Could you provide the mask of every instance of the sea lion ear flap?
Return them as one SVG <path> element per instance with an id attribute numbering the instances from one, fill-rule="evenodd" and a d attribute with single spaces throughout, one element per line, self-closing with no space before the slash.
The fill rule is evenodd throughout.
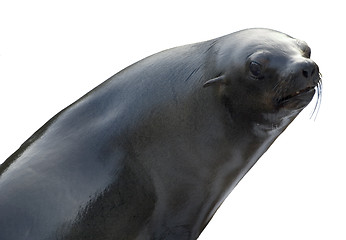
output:
<path id="1" fill-rule="evenodd" d="M 204 88 L 207 87 L 214 85 L 226 85 L 226 83 L 227 85 L 226 80 L 224 75 L 221 75 L 221 76 L 211 79 L 205 82 L 203 86 Z"/>

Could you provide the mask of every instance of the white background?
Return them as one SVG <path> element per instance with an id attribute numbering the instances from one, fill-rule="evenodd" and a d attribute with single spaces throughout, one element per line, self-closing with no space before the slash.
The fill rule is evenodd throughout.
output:
<path id="1" fill-rule="evenodd" d="M 0 163 L 13 152 L 35 131 L 56 113 L 123 68 L 142 58 L 170 47 L 207 40 L 249 27 L 264 27 L 276 29 L 306 41 L 312 49 L 312 59 L 317 62 L 323 75 L 323 97 L 321 107 L 316 120 L 309 120 L 314 104 L 310 104 L 273 145 L 230 195 L 201 236 L 199 240 L 230 239 L 244 240 L 251 239 L 293 239 L 297 240 L 316 239 L 346 239 L 346 198 L 345 115 L 344 94 L 346 85 L 345 34 L 345 8 L 341 1 L 266 1 L 262 0 L 252 1 L 177 1 L 91 1 L 3 0 L 0 5 Z"/>

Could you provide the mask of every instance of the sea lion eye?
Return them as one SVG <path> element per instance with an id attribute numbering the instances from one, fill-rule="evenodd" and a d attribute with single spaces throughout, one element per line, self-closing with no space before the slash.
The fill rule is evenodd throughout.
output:
<path id="1" fill-rule="evenodd" d="M 258 63 L 254 61 L 252 61 L 251 60 L 250 65 L 249 67 L 252 74 L 255 78 L 260 78 L 261 76 L 262 71 L 260 70 L 262 70 L 262 66 Z"/>

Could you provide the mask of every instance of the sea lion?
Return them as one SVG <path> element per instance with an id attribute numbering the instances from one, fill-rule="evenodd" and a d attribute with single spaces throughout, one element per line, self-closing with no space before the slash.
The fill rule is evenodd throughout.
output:
<path id="1" fill-rule="evenodd" d="M 320 78 L 318 65 L 310 59 L 310 49 L 306 43 L 279 32 L 267 29 L 248 29 L 208 41 L 173 48 L 143 59 L 118 73 L 57 114 L 35 133 L 0 166 L 0 240 L 7 240 L 97 240 L 196 239 L 200 234 L 229 193 L 276 139 L 312 99 L 316 90 L 320 93 Z"/>

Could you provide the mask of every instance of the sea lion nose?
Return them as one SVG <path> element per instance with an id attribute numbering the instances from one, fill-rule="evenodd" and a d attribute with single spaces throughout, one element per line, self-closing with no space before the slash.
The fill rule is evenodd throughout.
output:
<path id="1" fill-rule="evenodd" d="M 313 61 L 309 59 L 310 60 L 305 60 L 302 65 L 301 72 L 304 78 L 309 79 L 315 79 L 316 77 L 319 73 L 319 69 L 317 64 Z"/>

